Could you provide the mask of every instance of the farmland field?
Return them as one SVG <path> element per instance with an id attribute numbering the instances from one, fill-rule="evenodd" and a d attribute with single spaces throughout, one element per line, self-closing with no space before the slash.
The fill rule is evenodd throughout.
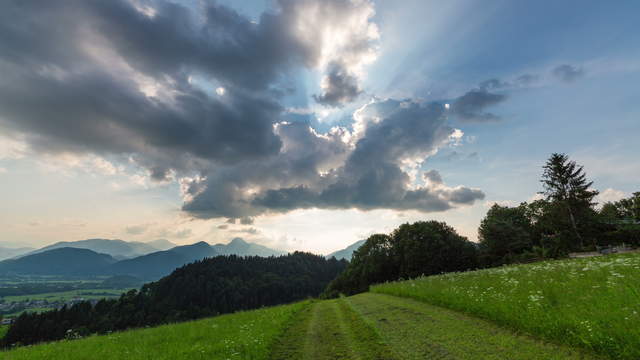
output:
<path id="1" fill-rule="evenodd" d="M 132 289 L 127 288 L 125 289 L 85 289 L 59 292 L 14 296 L 6 296 L 2 298 L 7 302 L 13 302 L 31 300 L 46 300 L 50 302 L 57 301 L 68 301 L 79 298 L 82 298 L 86 300 L 118 297 L 123 293 Z"/>
<path id="2" fill-rule="evenodd" d="M 544 262 L 533 264 L 503 267 L 463 273 L 453 273 L 373 286 L 371 292 L 411 298 L 478 316 L 519 331 L 523 331 L 559 343 L 586 348 L 619 359 L 640 359 L 640 272 L 640 253 L 631 253 L 598 257 Z"/>

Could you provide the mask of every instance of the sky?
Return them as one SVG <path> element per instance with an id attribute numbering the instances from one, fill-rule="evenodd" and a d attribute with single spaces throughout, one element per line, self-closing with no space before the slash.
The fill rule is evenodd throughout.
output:
<path id="1" fill-rule="evenodd" d="M 250 1 L 66 0 L 52 2 L 8 0 L 0 3 L 0 170 L 0 243 L 37 247 L 54 242 L 96 238 L 148 241 L 163 238 L 180 245 L 196 242 L 225 243 L 236 237 L 280 249 L 329 253 L 375 233 L 388 233 L 402 223 L 426 220 L 444 221 L 475 242 L 479 223 L 492 203 L 511 206 L 537 198 L 542 165 L 552 152 L 566 153 L 584 168 L 602 202 L 617 200 L 640 190 L 640 140 L 640 40 L 637 35 L 638 1 L 487 1 L 259 0 Z"/>

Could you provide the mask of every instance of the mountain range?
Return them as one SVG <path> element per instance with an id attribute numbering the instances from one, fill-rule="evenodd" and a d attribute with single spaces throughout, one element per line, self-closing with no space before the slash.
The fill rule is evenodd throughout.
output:
<path id="1" fill-rule="evenodd" d="M 40 253 L 55 249 L 64 248 L 70 248 L 87 249 L 99 253 L 107 254 L 118 260 L 133 258 L 155 252 L 160 251 L 167 250 L 176 246 L 176 245 L 164 239 L 153 241 L 148 243 L 138 242 L 132 242 L 116 239 L 86 239 L 88 240 L 58 242 L 30 252 L 25 255 L 30 255 Z"/>
<path id="2" fill-rule="evenodd" d="M 131 243 L 120 240 L 92 239 L 73 242 L 60 242 L 35 251 L 15 259 L 0 261 L 0 274 L 47 275 L 73 276 L 102 275 L 129 275 L 149 280 L 156 279 L 171 273 L 175 269 L 189 263 L 206 258 L 220 255 L 257 256 L 274 256 L 286 253 L 236 238 L 229 243 L 212 245 L 205 242 L 199 242 L 191 245 L 175 246 L 167 250 L 155 251 L 130 258 L 121 258 L 129 254 L 133 254 L 137 251 L 145 251 L 149 249 L 138 245 L 142 243 Z M 157 246 L 168 245 L 161 242 Z"/>

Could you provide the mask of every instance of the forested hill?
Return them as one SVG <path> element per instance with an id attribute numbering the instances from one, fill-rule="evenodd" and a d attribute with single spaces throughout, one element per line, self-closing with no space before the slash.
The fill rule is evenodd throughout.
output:
<path id="1" fill-rule="evenodd" d="M 219 256 L 202 260 L 182 267 L 158 281 L 144 285 L 140 291 L 131 291 L 117 300 L 102 300 L 93 306 L 87 301 L 70 307 L 43 313 L 26 313 L 18 317 L 3 340 L 4 346 L 19 343 L 26 345 L 44 341 L 63 339 L 71 334 L 84 335 L 193 319 L 231 312 L 287 303 L 306 298 L 318 296 L 333 278 L 345 269 L 347 262 L 306 253 L 298 252 L 284 256 L 263 258 L 259 257 Z"/>

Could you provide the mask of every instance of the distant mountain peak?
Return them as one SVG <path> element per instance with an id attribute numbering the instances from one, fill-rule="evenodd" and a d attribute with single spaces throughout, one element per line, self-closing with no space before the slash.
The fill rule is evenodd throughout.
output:
<path id="1" fill-rule="evenodd" d="M 202 247 L 210 247 L 210 244 L 204 241 L 200 241 L 189 245 L 185 245 L 183 246 L 195 247 L 193 248 Z"/>
<path id="2" fill-rule="evenodd" d="M 229 245 L 247 245 L 250 244 L 241 238 L 237 237 L 233 239 L 232 239 Z"/>
<path id="3" fill-rule="evenodd" d="M 148 244 L 160 250 L 167 250 L 176 246 L 178 246 L 166 239 L 158 239 L 156 240 L 150 241 L 146 244 Z"/>

